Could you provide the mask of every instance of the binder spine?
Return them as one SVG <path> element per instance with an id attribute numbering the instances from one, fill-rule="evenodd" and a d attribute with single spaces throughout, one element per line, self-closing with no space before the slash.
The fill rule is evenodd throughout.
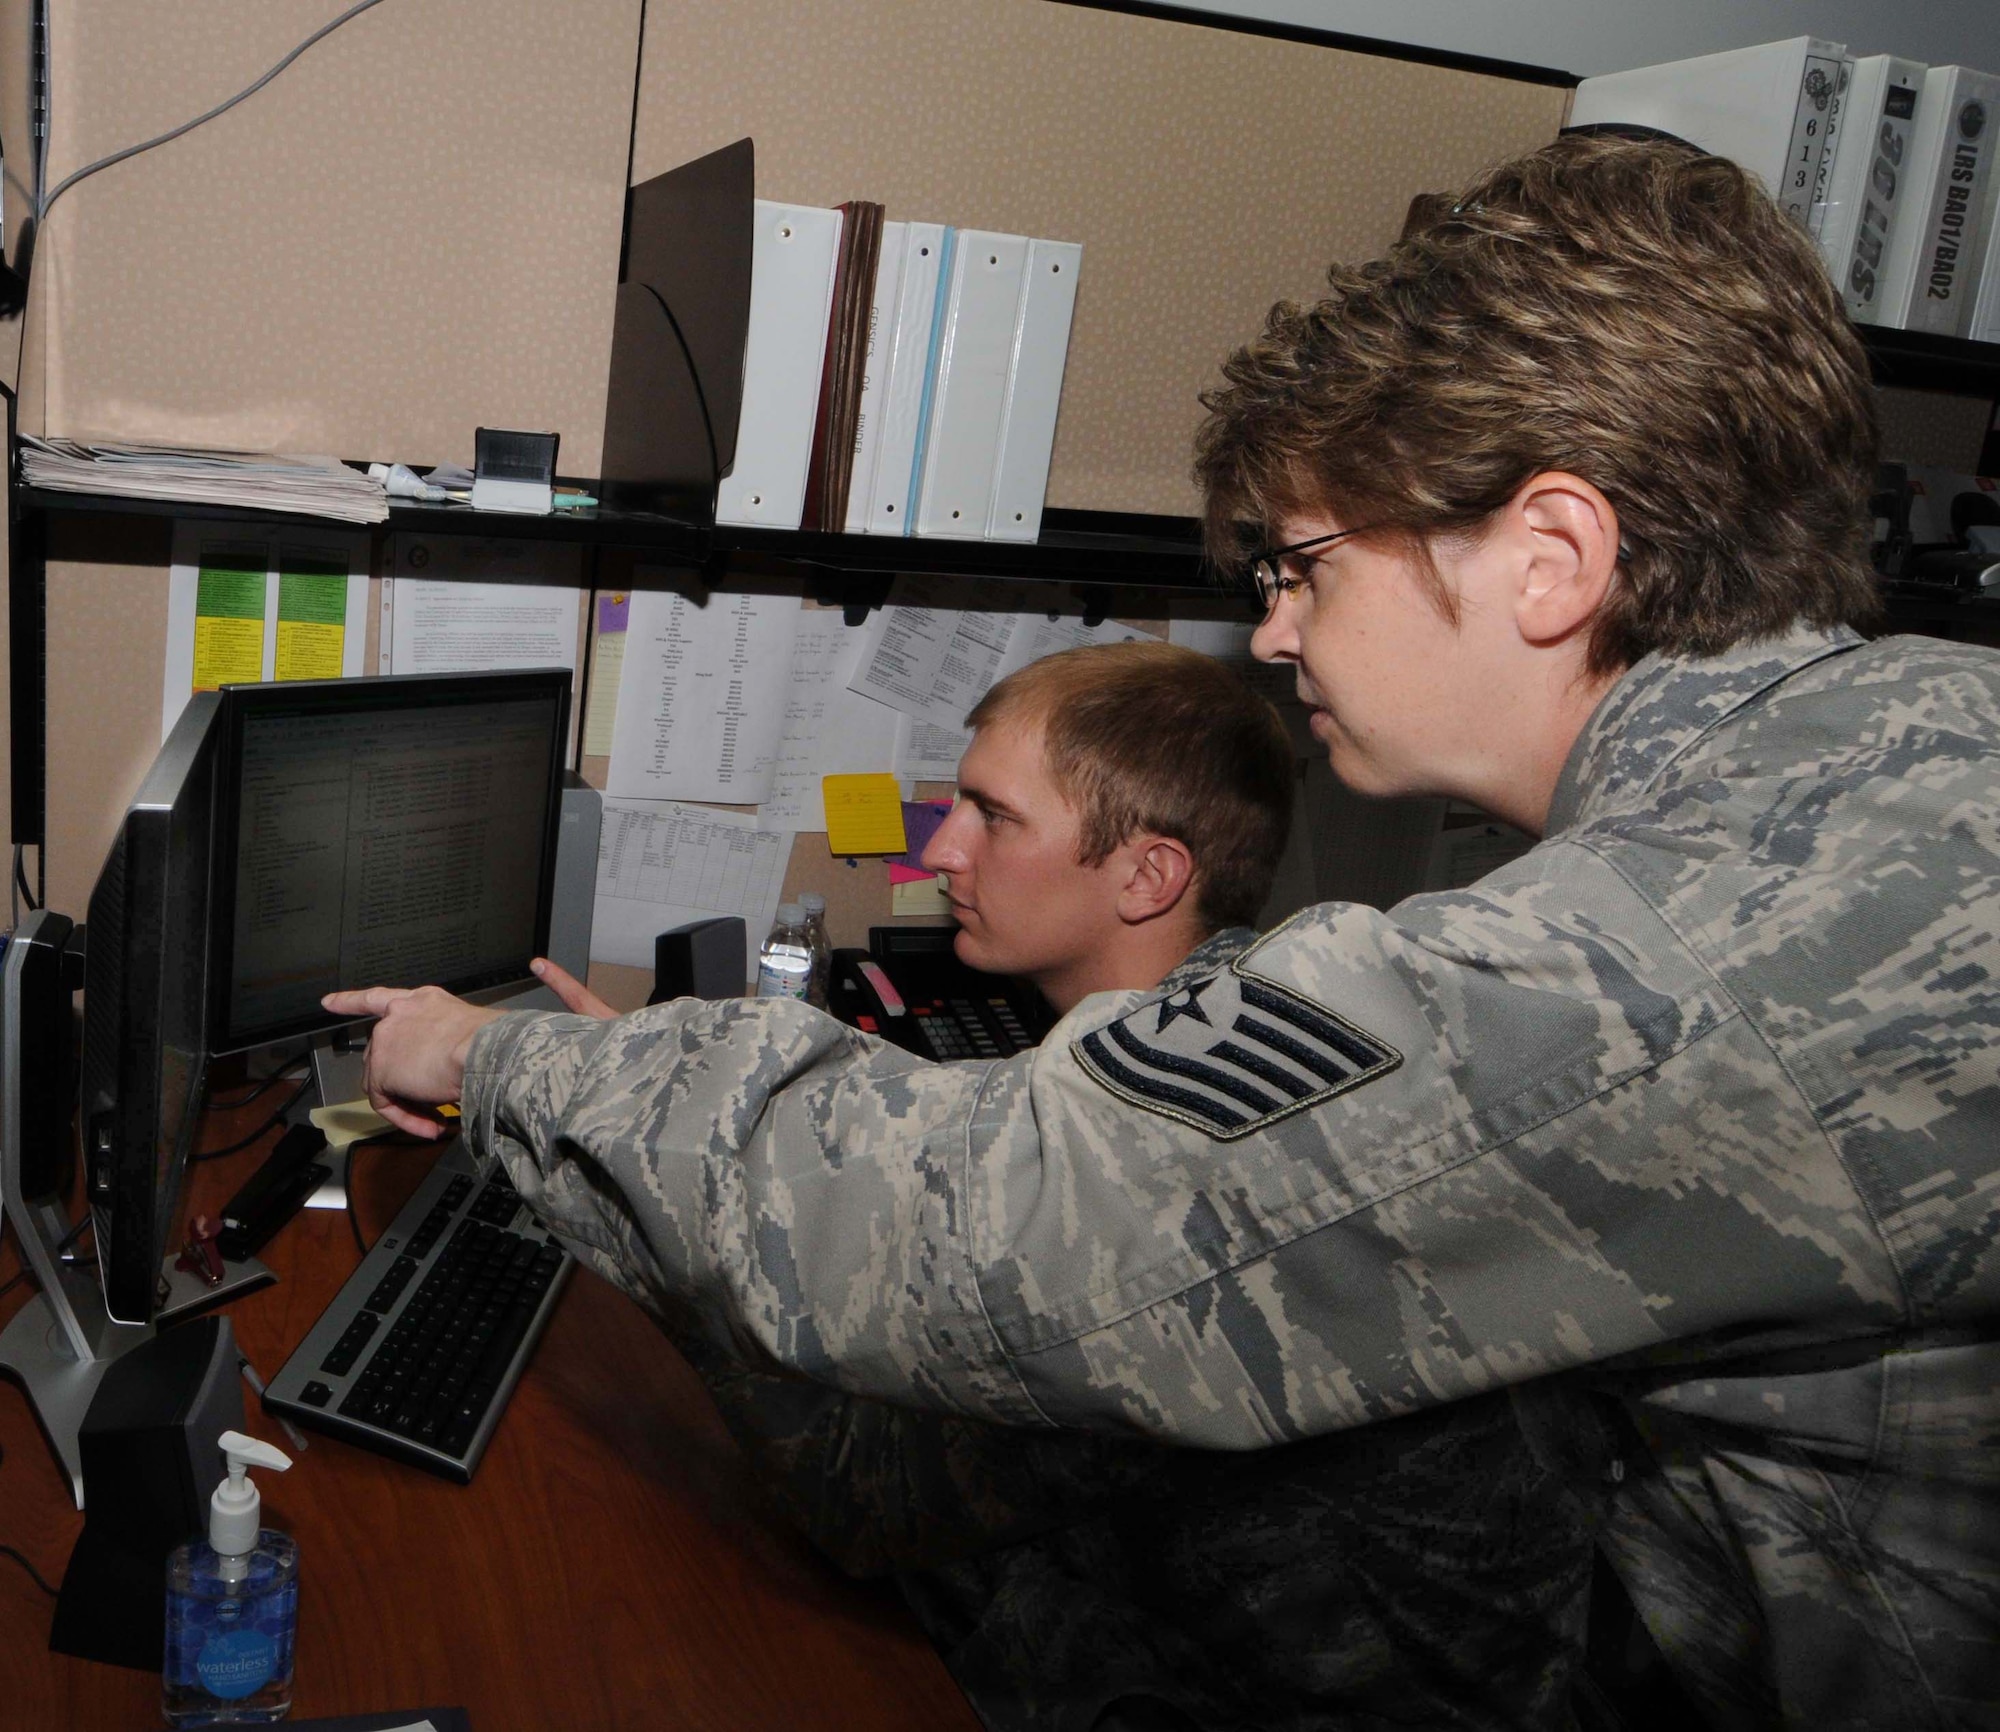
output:
<path id="1" fill-rule="evenodd" d="M 839 211 L 758 201 L 756 207 L 750 316 L 735 468 L 718 489 L 715 519 L 721 523 L 794 530 L 801 526 L 842 223 Z"/>
<path id="2" fill-rule="evenodd" d="M 887 394 L 897 311 L 901 295 L 909 224 L 883 222 L 878 267 L 868 319 L 863 382 L 857 418 L 851 479 L 844 528 L 850 535 L 867 532 L 876 489 L 877 469 L 883 443 L 883 412 Z"/>
<path id="3" fill-rule="evenodd" d="M 931 430 L 942 351 L 957 259 L 958 231 L 948 228 L 944 232 L 926 356 L 924 375 L 917 416 L 917 432 L 902 531 L 908 537 L 917 533 L 916 525 L 928 462 Z"/>
<path id="4" fill-rule="evenodd" d="M 1002 412 L 992 494 L 985 530 L 988 539 L 1030 542 L 1038 540 L 1080 269 L 1081 247 L 1074 243 L 1037 240 L 1030 243 L 1018 311 L 1005 401 Z"/>
<path id="5" fill-rule="evenodd" d="M 1833 92 L 1829 103 L 1811 207 L 1810 228 L 1816 238 L 1823 235 L 1828 216 L 1833 176 L 1842 140 L 1843 128 L 1848 118 L 1848 103 L 1857 63 L 1852 56 L 1843 56 L 1839 63 Z"/>
<path id="6" fill-rule="evenodd" d="M 1025 237 L 980 230 L 961 231 L 954 259 L 951 296 L 944 323 L 926 439 L 923 474 L 915 509 L 916 534 L 983 540 L 989 518 L 1001 428 L 1030 243 Z"/>
<path id="7" fill-rule="evenodd" d="M 1924 226 L 1917 235 L 1913 277 L 1909 285 L 1905 328 L 1946 336 L 1966 334 L 1970 327 L 1988 205 L 1996 129 L 2000 122 L 2000 80 L 1960 67 L 1948 85 L 1949 97 L 1936 119 L 1941 141 Z"/>
<path id="8" fill-rule="evenodd" d="M 1822 241 L 1829 267 L 1849 315 L 1859 325 L 1881 321 L 1887 261 L 1910 172 L 1918 99 L 1926 70 L 1920 63 L 1880 55 L 1857 63 Z"/>
<path id="9" fill-rule="evenodd" d="M 1840 58 L 1836 55 L 1809 52 L 1805 58 L 1794 110 L 1792 133 L 1778 202 L 1788 215 L 1810 229 L 1812 205 L 1827 141 L 1829 115 L 1840 72 Z"/>
<path id="10" fill-rule="evenodd" d="M 1980 342 L 2000 344 L 2000 185 L 1996 185 L 1991 191 L 1987 216 L 1988 236 L 1977 295 L 1967 334 Z M 1992 179 L 2000 183 L 2000 170 L 1995 170 Z"/>
<path id="11" fill-rule="evenodd" d="M 949 230 L 938 224 L 914 222 L 907 225 L 902 275 L 893 312 L 893 322 L 885 340 L 885 382 L 879 417 L 879 442 L 866 524 L 868 533 L 903 535 L 910 512 L 910 482 L 920 426 L 920 411 L 936 308 L 937 289 Z"/>

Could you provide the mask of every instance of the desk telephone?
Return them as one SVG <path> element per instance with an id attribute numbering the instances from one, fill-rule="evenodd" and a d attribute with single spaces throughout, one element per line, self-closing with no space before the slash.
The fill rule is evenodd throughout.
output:
<path id="1" fill-rule="evenodd" d="M 829 1009 L 848 1024 L 879 1035 L 920 1056 L 940 1060 L 1001 1058 L 1037 1044 L 1055 1020 L 1035 989 L 1026 983 L 968 968 L 953 954 L 954 927 L 876 927 L 871 929 L 869 949 L 836 949 L 828 989 Z"/>

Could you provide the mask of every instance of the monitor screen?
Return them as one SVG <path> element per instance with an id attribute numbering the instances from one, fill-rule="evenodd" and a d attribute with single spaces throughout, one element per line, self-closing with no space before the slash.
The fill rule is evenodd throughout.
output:
<path id="1" fill-rule="evenodd" d="M 292 683 L 226 688 L 219 776 L 210 1007 L 210 1050 L 227 1053 L 337 1025 L 320 1007 L 321 995 L 343 986 L 438 984 L 466 996 L 529 982 L 528 962 L 547 948 L 570 676 L 566 669 L 541 671 Z"/>
<path id="2" fill-rule="evenodd" d="M 191 698 L 126 813 L 90 897 L 86 930 L 84 1030 L 79 1083 L 81 1127 L 100 1276 L 108 1314 L 118 1322 L 143 1323 L 152 1318 L 167 1240 L 201 1101 L 205 1064 L 206 975 L 215 759 L 221 701 L 213 692 Z"/>

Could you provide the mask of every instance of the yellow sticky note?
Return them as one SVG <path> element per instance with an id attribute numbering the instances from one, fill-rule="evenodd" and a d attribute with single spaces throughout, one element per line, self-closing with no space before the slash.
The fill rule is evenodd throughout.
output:
<path id="1" fill-rule="evenodd" d="M 943 880 L 934 875 L 927 878 L 893 884 L 891 891 L 891 913 L 898 916 L 946 917 L 950 907 L 945 897 Z"/>
<path id="2" fill-rule="evenodd" d="M 907 851 L 899 782 L 891 773 L 829 775 L 822 778 L 822 793 L 827 820 L 830 851 L 836 855 L 898 855 Z"/>
<path id="3" fill-rule="evenodd" d="M 355 1142 L 393 1128 L 388 1121 L 377 1114 L 363 1101 L 353 1101 L 310 1109 L 309 1117 L 312 1123 L 326 1134 L 330 1149 L 337 1152 Z"/>

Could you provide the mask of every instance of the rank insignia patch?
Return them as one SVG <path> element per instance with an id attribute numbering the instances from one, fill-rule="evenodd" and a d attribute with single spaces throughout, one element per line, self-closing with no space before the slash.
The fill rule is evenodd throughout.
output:
<path id="1" fill-rule="evenodd" d="M 1235 1139 L 1387 1073 L 1402 1062 L 1395 1050 L 1310 1001 L 1273 983 L 1225 970 L 1082 1037 L 1070 1048 L 1080 1063 L 1109 1091 L 1144 1108 L 1183 1121 L 1219 1140 Z"/>

